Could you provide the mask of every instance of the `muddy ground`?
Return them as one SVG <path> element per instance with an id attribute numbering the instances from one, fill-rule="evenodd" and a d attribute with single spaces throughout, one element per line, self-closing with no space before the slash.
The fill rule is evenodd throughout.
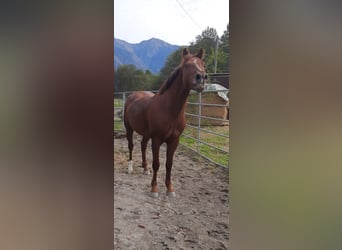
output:
<path id="1" fill-rule="evenodd" d="M 228 198 L 229 194 L 228 185 L 228 169 L 217 166 L 197 156 L 180 145 L 174 155 L 174 164 L 172 170 L 172 179 L 176 194 L 176 198 L 166 197 L 166 188 L 164 183 L 166 146 L 163 144 L 160 151 L 160 166 L 158 174 L 159 198 L 150 197 L 150 184 L 152 175 L 143 175 L 141 166 L 140 137 L 135 134 L 133 155 L 134 169 L 133 174 L 127 174 L 127 161 L 128 151 L 126 138 L 114 139 L 114 249 L 213 249 L 228 249 L 229 232 L 228 234 L 229 217 Z M 150 171 L 152 162 L 151 145 L 149 141 L 147 152 L 147 158 Z"/>

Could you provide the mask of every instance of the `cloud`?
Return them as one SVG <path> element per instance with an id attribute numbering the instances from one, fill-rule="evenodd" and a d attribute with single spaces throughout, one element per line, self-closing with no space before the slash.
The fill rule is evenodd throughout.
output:
<path id="1" fill-rule="evenodd" d="M 229 20 L 229 0 L 200 0 L 196 1 L 186 0 L 178 0 L 186 11 L 183 10 L 176 0 L 169 0 L 165 1 L 155 0 L 148 0 L 144 1 L 134 0 L 121 0 L 119 1 L 114 1 L 114 33 L 115 37 L 134 43 L 149 39 L 153 37 L 159 38 L 172 44 L 183 45 L 187 45 L 208 26 L 216 29 L 219 35 L 223 33 Z M 202 29 L 202 30 L 193 22 L 195 21 Z M 186 14 L 186 12 L 191 16 L 193 20 Z"/>

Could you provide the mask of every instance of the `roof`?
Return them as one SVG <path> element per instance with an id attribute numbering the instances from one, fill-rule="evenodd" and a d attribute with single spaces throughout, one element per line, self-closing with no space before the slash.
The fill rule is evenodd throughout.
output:
<path id="1" fill-rule="evenodd" d="M 217 83 L 227 88 L 228 90 L 229 88 L 229 73 L 214 73 L 210 74 L 210 73 L 208 74 L 210 81 L 210 82 L 215 83 Z"/>
<path id="2" fill-rule="evenodd" d="M 217 92 L 218 96 L 220 96 L 223 100 L 228 101 L 228 96 L 229 90 L 221 85 L 219 84 L 213 83 L 209 83 L 205 85 L 205 90 L 203 91 L 213 91 L 218 90 Z"/>

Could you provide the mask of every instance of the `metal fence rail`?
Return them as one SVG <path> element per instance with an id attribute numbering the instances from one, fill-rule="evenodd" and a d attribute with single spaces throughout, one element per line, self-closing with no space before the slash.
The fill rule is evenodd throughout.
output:
<path id="1" fill-rule="evenodd" d="M 186 147 L 219 166 L 228 167 L 229 150 L 227 146 L 229 143 L 229 131 L 228 126 L 205 126 L 203 120 L 208 120 L 228 123 L 228 119 L 223 119 L 202 114 L 202 107 L 209 107 L 228 108 L 227 104 L 206 103 L 202 101 L 204 93 L 217 92 L 221 90 L 217 90 L 215 91 L 205 91 L 201 93 L 191 93 L 192 99 L 196 98 L 197 94 L 197 101 L 187 101 L 188 106 L 193 106 L 197 107 L 197 113 L 184 112 L 187 117 L 193 117 L 197 122 L 196 126 L 189 123 L 188 118 L 187 121 L 186 127 L 181 137 L 180 143 Z M 114 132 L 125 132 L 122 116 L 123 118 L 124 104 L 128 95 L 132 93 L 133 92 L 118 92 L 114 93 Z M 220 127 L 226 132 L 215 131 L 215 129 Z M 227 91 L 226 89 L 221 91 Z"/>
<path id="2" fill-rule="evenodd" d="M 122 118 L 124 113 L 123 114 L 124 109 L 124 105 L 127 95 L 131 92 L 116 92 L 118 93 L 114 93 L 114 132 L 123 132 L 124 130 L 124 122 Z"/>

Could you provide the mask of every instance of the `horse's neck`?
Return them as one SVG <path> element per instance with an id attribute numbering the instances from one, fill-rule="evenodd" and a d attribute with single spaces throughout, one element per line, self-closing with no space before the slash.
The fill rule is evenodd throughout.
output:
<path id="1" fill-rule="evenodd" d="M 185 87 L 182 81 L 183 79 L 182 74 L 180 73 L 175 81 L 165 93 L 165 97 L 169 98 L 168 99 L 167 106 L 167 112 L 175 118 L 183 115 L 186 103 L 187 98 L 190 92 L 190 89 L 186 88 Z"/>

